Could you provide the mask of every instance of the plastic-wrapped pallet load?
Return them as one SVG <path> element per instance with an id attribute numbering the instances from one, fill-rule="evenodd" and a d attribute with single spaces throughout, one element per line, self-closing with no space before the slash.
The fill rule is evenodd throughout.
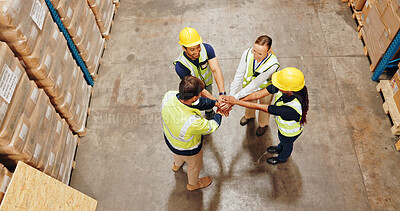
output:
<path id="1" fill-rule="evenodd" d="M 23 56 L 30 55 L 33 51 L 38 37 L 41 33 L 43 25 L 44 19 L 49 12 L 44 0 L 38 0 L 24 1 L 22 4 L 22 0 L 10 0 L 6 1 L 0 1 L 0 8 L 2 8 L 0 15 L 0 23 L 1 33 L 0 37 L 1 41 L 6 41 L 17 56 Z"/>
<path id="2" fill-rule="evenodd" d="M 64 149 L 68 135 L 70 132 L 69 126 L 64 120 L 62 127 L 62 131 L 60 137 L 61 138 L 55 142 L 57 143 L 54 144 L 50 154 L 51 162 L 50 164 L 52 165 L 52 171 L 48 174 L 51 176 L 56 179 L 59 172 L 61 163 L 61 161 Z"/>
<path id="3" fill-rule="evenodd" d="M 0 170 L 1 168 L 0 177 L 0 203 L 3 200 L 5 193 L 7 190 L 10 183 L 11 179 L 13 175 L 3 164 L 0 164 Z"/>
<path id="4" fill-rule="evenodd" d="M 73 116 L 71 109 L 72 104 L 75 97 L 75 93 L 77 88 L 77 84 L 82 82 L 84 80 L 82 72 L 79 71 L 76 66 L 75 66 L 71 79 L 71 83 L 67 90 L 63 95 L 62 99 L 60 98 L 52 98 L 51 100 L 53 104 L 54 104 L 57 111 L 63 118 L 72 118 Z"/>
<path id="5" fill-rule="evenodd" d="M 59 2 L 57 3 L 53 0 L 51 0 L 52 3 L 54 7 L 57 11 L 62 21 L 64 26 L 66 27 L 70 25 L 72 21 L 74 12 L 77 7 L 77 3 L 82 0 L 59 0 Z"/>
<path id="6" fill-rule="evenodd" d="M 99 35 L 99 30 L 95 22 L 91 22 L 91 32 L 87 33 L 91 36 L 89 36 L 88 40 L 90 40 L 90 45 L 88 50 L 90 53 L 88 60 L 86 61 L 86 65 L 88 70 L 90 74 L 93 78 L 96 78 L 97 74 L 97 70 L 100 64 L 100 61 L 104 47 L 105 43 L 105 39 L 101 37 L 100 33 Z"/>
<path id="7" fill-rule="evenodd" d="M 63 156 L 61 160 L 60 170 L 58 175 L 57 178 L 59 180 L 66 184 L 68 184 L 70 179 L 71 173 L 73 166 L 74 159 L 78 141 L 79 140 L 78 136 L 74 135 L 71 134 L 73 133 L 69 133 L 68 136 L 65 147 L 64 148 Z"/>
<path id="8" fill-rule="evenodd" d="M 88 0 L 89 5 L 94 14 L 95 17 L 99 28 L 101 33 L 104 37 L 108 38 L 115 9 L 115 5 L 113 4 L 112 0 Z"/>

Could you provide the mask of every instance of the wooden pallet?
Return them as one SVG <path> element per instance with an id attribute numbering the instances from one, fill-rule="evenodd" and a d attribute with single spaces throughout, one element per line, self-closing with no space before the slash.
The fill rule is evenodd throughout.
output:
<path id="1" fill-rule="evenodd" d="M 88 87 L 90 88 L 90 93 L 87 99 L 88 104 L 87 111 L 87 112 L 83 121 L 84 121 L 84 123 L 80 129 L 73 131 L 75 130 L 72 130 L 74 134 L 76 134 L 80 137 L 82 137 L 86 135 L 87 127 L 88 118 L 90 114 L 90 110 L 91 100 L 94 92 L 92 87 Z"/>
<path id="2" fill-rule="evenodd" d="M 355 21 L 357 26 L 357 30 L 360 31 L 363 25 L 362 18 L 362 12 L 360 11 L 355 10 L 354 6 L 354 2 L 349 1 L 348 3 L 348 7 L 349 6 L 352 13 L 352 17 Z"/>
<path id="3" fill-rule="evenodd" d="M 383 96 L 385 101 L 382 106 L 384 110 L 384 112 L 390 116 L 394 125 L 391 127 L 391 131 L 393 135 L 400 135 L 400 113 L 393 98 L 393 93 L 392 88 L 390 85 L 389 80 L 381 80 L 377 86 L 377 91 L 382 93 Z M 396 149 L 400 151 L 400 139 L 396 144 Z"/>

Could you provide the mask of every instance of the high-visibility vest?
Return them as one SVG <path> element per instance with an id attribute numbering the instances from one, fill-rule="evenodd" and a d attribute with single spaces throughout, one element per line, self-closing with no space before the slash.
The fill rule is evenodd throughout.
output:
<path id="1" fill-rule="evenodd" d="M 278 128 L 282 135 L 286 136 L 287 137 L 293 137 L 300 134 L 303 130 L 303 126 L 298 122 L 294 120 L 289 120 L 291 121 L 284 120 L 279 116 L 275 116 L 275 118 Z M 282 100 L 278 100 L 284 95 L 279 91 L 275 96 L 274 101 L 274 105 L 279 106 L 288 106 L 296 110 L 296 112 L 300 114 L 300 117 L 302 114 L 302 107 L 300 101 L 296 98 L 289 102 L 284 103 Z"/>
<path id="2" fill-rule="evenodd" d="M 203 44 L 200 44 L 201 48 L 199 59 L 199 67 L 197 67 L 189 60 L 184 56 L 183 51 L 174 62 L 175 66 L 178 61 L 188 69 L 190 70 L 192 76 L 194 76 L 198 78 L 203 81 L 204 85 L 207 86 L 211 85 L 213 81 L 212 71 L 210 69 L 208 63 L 208 58 L 206 49 Z"/>
<path id="3" fill-rule="evenodd" d="M 259 75 L 264 72 L 271 68 L 272 66 L 277 65 L 279 69 L 280 64 L 279 64 L 276 56 L 271 52 L 268 57 L 264 59 L 260 65 L 254 70 L 254 54 L 252 53 L 253 47 L 249 48 L 246 57 L 246 72 L 243 79 L 242 88 L 246 87 L 247 85 Z M 260 89 L 265 88 L 271 84 L 272 84 L 271 79 L 272 78 L 268 78 L 261 86 L 260 84 Z"/>
<path id="4" fill-rule="evenodd" d="M 170 144 L 177 150 L 183 151 L 196 149 L 200 145 L 201 141 L 201 136 L 207 134 L 214 132 L 220 125 L 214 120 L 208 120 L 202 117 L 200 110 L 195 108 L 192 108 L 186 105 L 179 101 L 177 97 L 177 91 L 170 91 L 165 94 L 162 103 L 162 118 L 163 122 L 164 134 Z"/>

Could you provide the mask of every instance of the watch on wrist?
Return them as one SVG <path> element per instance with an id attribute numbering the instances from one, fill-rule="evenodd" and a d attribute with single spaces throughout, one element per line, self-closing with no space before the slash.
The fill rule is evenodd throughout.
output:
<path id="1" fill-rule="evenodd" d="M 219 95 L 226 95 L 227 94 L 225 90 L 224 92 L 219 92 Z"/>

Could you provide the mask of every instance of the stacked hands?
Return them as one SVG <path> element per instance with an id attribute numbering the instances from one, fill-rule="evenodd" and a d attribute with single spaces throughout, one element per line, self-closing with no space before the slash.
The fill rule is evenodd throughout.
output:
<path id="1" fill-rule="evenodd" d="M 227 117 L 228 115 L 229 117 L 229 112 L 231 111 L 233 106 L 237 104 L 239 100 L 238 100 L 233 96 L 229 96 L 221 95 L 215 106 L 217 107 L 217 113 L 218 113 Z"/>

